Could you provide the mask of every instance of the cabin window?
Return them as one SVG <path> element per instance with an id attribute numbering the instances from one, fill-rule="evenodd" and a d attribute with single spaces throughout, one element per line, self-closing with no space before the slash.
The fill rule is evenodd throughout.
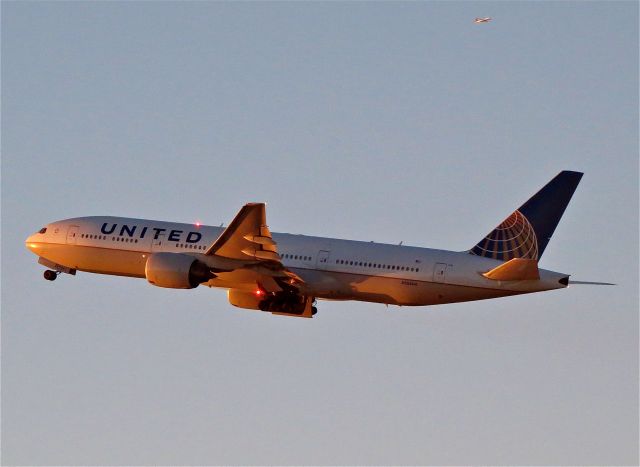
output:
<path id="1" fill-rule="evenodd" d="M 41 234 L 47 233 L 46 232 L 47 228 L 45 227 L 44 227 L 40 229 L 39 232 Z"/>

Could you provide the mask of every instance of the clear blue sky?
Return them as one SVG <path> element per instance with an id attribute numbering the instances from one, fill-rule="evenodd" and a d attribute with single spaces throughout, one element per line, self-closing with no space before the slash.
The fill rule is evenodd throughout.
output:
<path id="1" fill-rule="evenodd" d="M 638 2 L 420 2 L 340 3 L 2 2 L 2 464 L 638 464 Z M 586 173 L 540 264 L 544 268 L 570 273 L 574 279 L 616 281 L 616 288 L 575 286 L 562 291 L 490 301 L 411 309 L 363 303 L 322 302 L 314 320 L 290 319 L 231 308 L 223 290 L 172 291 L 152 287 L 147 281 L 83 274 L 46 283 L 35 257 L 23 247 L 24 238 L 48 222 L 69 217 L 105 214 L 213 224 L 227 223 L 246 201 L 267 201 L 270 230 L 462 250 L 468 249 L 562 168 Z M 475 25 L 475 16 L 493 16 L 492 23 Z"/>

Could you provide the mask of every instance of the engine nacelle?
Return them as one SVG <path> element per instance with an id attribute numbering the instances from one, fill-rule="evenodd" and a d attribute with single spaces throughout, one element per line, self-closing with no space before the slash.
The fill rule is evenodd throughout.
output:
<path id="1" fill-rule="evenodd" d="M 255 310 L 267 311 L 273 314 L 310 318 L 315 314 L 316 310 L 312 303 L 314 298 L 283 292 L 271 294 L 260 290 L 253 292 L 249 292 L 241 290 L 229 289 L 228 294 L 229 303 L 237 307 Z"/>
<path id="2" fill-rule="evenodd" d="M 206 282 L 214 277 L 208 266 L 194 257 L 189 255 L 177 253 L 161 253 L 153 253 L 147 260 L 145 267 L 145 275 L 148 281 L 152 284 L 159 287 L 182 289 L 191 289 L 196 287 L 200 284 Z"/>

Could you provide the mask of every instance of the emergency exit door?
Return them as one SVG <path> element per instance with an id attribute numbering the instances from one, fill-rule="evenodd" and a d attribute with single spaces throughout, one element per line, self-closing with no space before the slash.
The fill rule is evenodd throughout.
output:
<path id="1" fill-rule="evenodd" d="M 446 273 L 448 265 L 445 263 L 436 263 L 436 264 L 434 268 L 433 279 L 434 282 L 445 283 L 446 281 Z"/>
<path id="2" fill-rule="evenodd" d="M 329 259 L 330 251 L 326 250 L 320 250 L 318 253 L 317 258 L 316 265 L 318 269 L 326 269 Z"/>
<path id="3" fill-rule="evenodd" d="M 76 244 L 78 235 L 79 227 L 80 226 L 69 226 L 67 233 L 67 244 Z"/>

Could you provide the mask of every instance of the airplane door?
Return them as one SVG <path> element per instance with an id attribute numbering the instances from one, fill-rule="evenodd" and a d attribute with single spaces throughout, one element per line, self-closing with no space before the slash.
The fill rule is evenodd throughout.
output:
<path id="1" fill-rule="evenodd" d="M 79 226 L 69 226 L 67 233 L 67 244 L 76 244 L 78 235 Z"/>
<path id="2" fill-rule="evenodd" d="M 324 250 L 320 250 L 318 253 L 317 257 L 316 266 L 318 269 L 326 269 L 329 259 L 330 251 Z"/>
<path id="3" fill-rule="evenodd" d="M 158 235 L 158 238 L 152 238 L 151 246 L 151 250 L 152 252 L 156 251 L 162 251 L 164 248 L 164 244 L 166 241 L 165 237 L 163 232 Z"/>
<path id="4" fill-rule="evenodd" d="M 446 276 L 447 264 L 445 263 L 436 263 L 435 268 L 434 266 L 433 280 L 434 282 L 445 283 L 446 281 Z"/>

